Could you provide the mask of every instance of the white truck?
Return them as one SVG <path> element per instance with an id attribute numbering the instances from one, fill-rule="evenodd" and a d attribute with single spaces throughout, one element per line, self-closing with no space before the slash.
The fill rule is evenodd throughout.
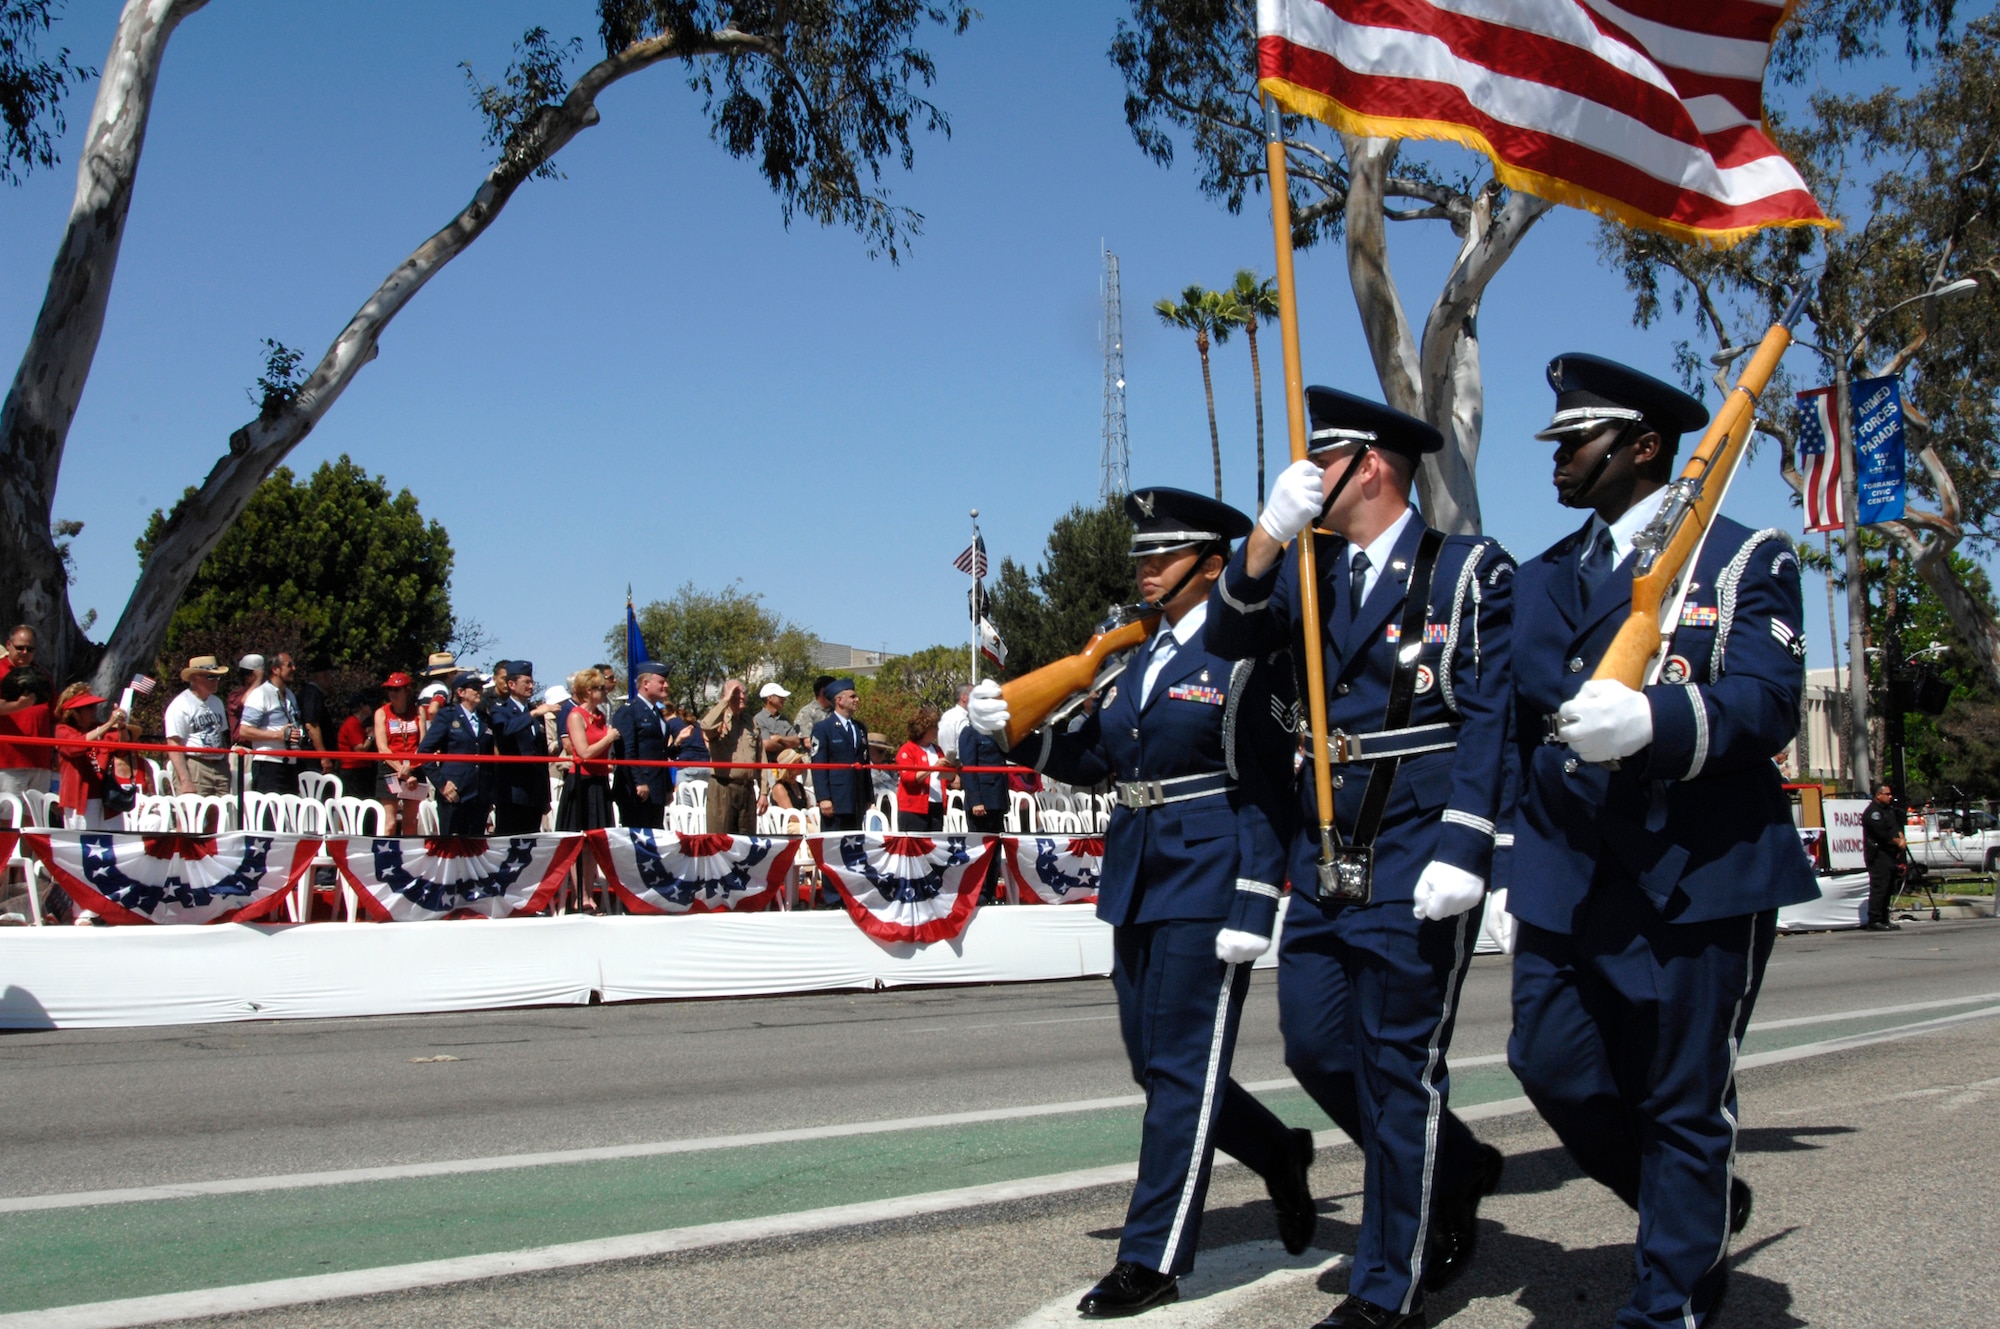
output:
<path id="1" fill-rule="evenodd" d="M 1911 860 L 1937 873 L 1975 873 L 2000 874 L 2000 820 L 1982 808 L 1963 812 L 1950 810 L 1908 814 L 1905 836 Z"/>

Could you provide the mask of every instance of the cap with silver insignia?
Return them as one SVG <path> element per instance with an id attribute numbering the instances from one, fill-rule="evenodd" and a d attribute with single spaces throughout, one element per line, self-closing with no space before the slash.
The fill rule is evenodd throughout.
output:
<path id="1" fill-rule="evenodd" d="M 1189 491 L 1167 488 L 1151 488 L 1132 492 L 1125 500 L 1125 511 L 1136 525 L 1130 555 L 1136 558 L 1212 544 L 1226 544 L 1247 535 L 1254 524 L 1249 517 L 1221 501 Z"/>
<path id="2" fill-rule="evenodd" d="M 1374 448 L 1394 452 L 1417 463 L 1424 454 L 1439 451 L 1443 445 L 1442 435 L 1432 425 L 1377 402 L 1337 389 L 1321 386 L 1309 386 L 1306 391 L 1310 425 L 1308 456 L 1353 443 L 1362 443 Z"/>
<path id="3" fill-rule="evenodd" d="M 1582 353 L 1567 353 L 1550 360 L 1547 371 L 1548 382 L 1557 395 L 1556 410 L 1549 426 L 1534 435 L 1538 440 L 1551 441 L 1593 433 L 1608 424 L 1642 422 L 1661 435 L 1671 448 L 1681 435 L 1702 429 L 1709 421 L 1709 410 L 1696 398 L 1660 380 L 1603 357 Z"/>

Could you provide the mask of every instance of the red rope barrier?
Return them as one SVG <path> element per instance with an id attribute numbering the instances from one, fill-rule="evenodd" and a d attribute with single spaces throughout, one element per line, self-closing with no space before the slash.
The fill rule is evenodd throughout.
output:
<path id="1" fill-rule="evenodd" d="M 395 762 L 421 766 L 443 763 L 575 763 L 662 768 L 777 770 L 781 769 L 952 773 L 957 772 L 1009 774 L 1026 768 L 1010 766 L 902 766 L 891 763 L 738 763 L 707 760 L 669 761 L 564 755 L 542 757 L 506 754 L 447 754 L 412 752 L 388 756 L 374 751 L 329 751 L 313 749 L 266 749 L 198 747 L 180 744 L 131 742 L 107 737 L 95 740 L 0 734 L 0 743 L 24 746 L 171 753 L 195 756 L 210 754 L 224 758 L 234 755 L 269 756 L 281 753 L 287 759 L 385 764 Z"/>

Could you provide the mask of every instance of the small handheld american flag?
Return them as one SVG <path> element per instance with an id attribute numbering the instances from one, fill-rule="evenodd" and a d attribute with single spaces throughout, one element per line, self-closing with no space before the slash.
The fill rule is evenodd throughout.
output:
<path id="1" fill-rule="evenodd" d="M 953 567 L 981 581 L 987 575 L 988 565 L 987 555 L 983 540 L 983 535 L 975 533 L 975 540 L 954 561 Z"/>
<path id="2" fill-rule="evenodd" d="M 142 674 L 135 674 L 130 681 L 129 686 L 132 691 L 140 695 L 150 695 L 157 685 L 157 681 Z"/>

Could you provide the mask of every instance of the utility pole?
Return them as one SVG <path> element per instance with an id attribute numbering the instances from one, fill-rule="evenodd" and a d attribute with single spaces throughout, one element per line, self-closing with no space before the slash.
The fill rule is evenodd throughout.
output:
<path id="1" fill-rule="evenodd" d="M 1104 365 L 1100 498 L 1106 502 L 1121 500 L 1129 491 L 1129 444 L 1126 424 L 1124 355 L 1122 333 L 1122 305 L 1118 256 L 1101 246 L 1103 267 L 1102 285 L 1103 309 L 1101 336 Z"/>

